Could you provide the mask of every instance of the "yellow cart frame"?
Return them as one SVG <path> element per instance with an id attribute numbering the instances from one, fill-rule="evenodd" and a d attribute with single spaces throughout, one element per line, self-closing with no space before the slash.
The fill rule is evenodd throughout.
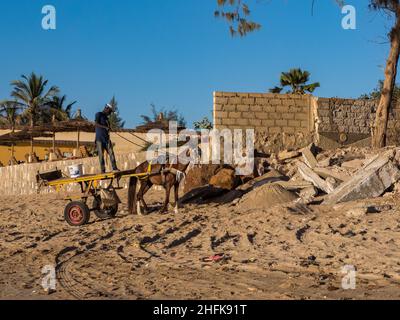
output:
<path id="1" fill-rule="evenodd" d="M 118 211 L 118 203 L 120 202 L 114 190 L 120 189 L 119 184 L 120 179 L 125 178 L 135 177 L 140 180 L 147 179 L 152 175 L 152 165 L 150 162 L 147 172 L 143 173 L 135 173 L 135 170 L 131 170 L 91 175 L 86 175 L 75 178 L 59 178 L 46 180 L 46 178 L 42 178 L 42 174 L 38 173 L 37 180 L 39 188 L 44 187 L 50 187 L 54 188 L 56 192 L 60 192 L 66 185 L 75 184 L 79 184 L 81 188 L 81 194 L 76 196 L 69 196 L 64 199 L 70 201 L 64 210 L 64 219 L 72 226 L 80 226 L 88 223 L 90 219 L 90 212 L 94 211 L 99 218 L 110 218 L 115 216 Z M 101 199 L 100 193 L 103 190 L 113 193 L 118 200 L 117 203 L 107 208 L 100 209 Z M 88 205 L 88 198 L 94 198 L 94 206 L 90 209 Z M 106 188 L 100 186 L 100 181 L 110 181 Z M 114 187 L 114 181 L 117 181 L 117 187 Z M 55 171 L 60 175 L 62 175 L 61 171 Z"/>

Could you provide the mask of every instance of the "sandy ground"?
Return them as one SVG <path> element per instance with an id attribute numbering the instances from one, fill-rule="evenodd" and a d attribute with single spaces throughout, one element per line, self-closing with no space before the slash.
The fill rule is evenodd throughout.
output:
<path id="1" fill-rule="evenodd" d="M 63 219 L 63 209 L 66 203 L 52 195 L 42 195 L 22 197 L 0 197 L 0 299 L 375 299 L 400 299 L 400 201 L 395 193 L 381 198 L 333 207 L 286 204 L 260 210 L 246 210 L 238 205 L 187 205 L 177 214 L 162 215 L 156 212 L 143 216 L 128 216 L 126 206 L 122 205 L 116 219 L 100 220 L 92 214 L 90 225 L 78 228 L 69 227 Z M 53 264 L 57 272 L 57 287 L 55 293 L 47 294 L 42 288 L 42 267 Z M 355 290 L 343 290 L 341 268 L 346 265 L 355 265 L 357 273 Z M 381 212 L 364 214 L 359 217 L 350 217 L 348 211 L 360 206 L 381 206 Z M 146 198 L 156 208 L 163 197 L 160 191 L 152 190 Z M 203 258 L 223 253 L 225 258 L 217 262 L 204 262 Z M 124 191 L 120 197 L 126 202 Z"/>

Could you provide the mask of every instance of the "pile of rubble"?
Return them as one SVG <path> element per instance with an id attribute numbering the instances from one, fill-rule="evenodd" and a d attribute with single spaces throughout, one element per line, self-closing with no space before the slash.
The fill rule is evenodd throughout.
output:
<path id="1" fill-rule="evenodd" d="M 256 157 L 256 173 L 250 177 L 235 177 L 235 169 L 229 166 L 212 168 L 197 168 L 197 173 L 204 169 L 209 175 L 208 184 L 191 189 L 182 199 L 182 203 L 189 202 L 203 203 L 207 202 L 228 203 L 232 202 L 246 209 L 264 208 L 293 201 L 305 204 L 323 204 L 332 205 L 344 202 L 379 197 L 389 190 L 396 189 L 396 184 L 400 179 L 399 163 L 400 159 L 400 149 L 393 147 L 377 150 L 353 147 L 327 151 L 323 151 L 313 144 L 303 149 L 294 151 L 284 151 L 280 153 Z"/>

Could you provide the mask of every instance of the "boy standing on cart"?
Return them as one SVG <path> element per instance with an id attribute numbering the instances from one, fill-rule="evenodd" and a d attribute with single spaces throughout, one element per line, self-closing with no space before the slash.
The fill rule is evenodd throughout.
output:
<path id="1" fill-rule="evenodd" d="M 108 118 L 115 111 L 113 107 L 109 104 L 107 104 L 102 112 L 98 112 L 95 116 L 96 138 L 95 140 L 98 153 L 101 170 L 101 174 L 106 172 L 104 155 L 104 151 L 106 150 L 109 156 L 113 171 L 115 172 L 119 171 L 116 163 L 115 156 L 112 143 L 110 139 L 110 124 Z"/>

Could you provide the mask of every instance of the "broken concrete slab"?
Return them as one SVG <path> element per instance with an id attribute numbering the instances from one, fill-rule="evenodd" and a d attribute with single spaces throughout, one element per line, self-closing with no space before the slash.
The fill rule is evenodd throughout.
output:
<path id="1" fill-rule="evenodd" d="M 362 199 L 369 198 L 373 198 L 381 196 L 386 190 L 400 179 L 400 171 L 397 166 L 393 163 L 394 150 L 389 150 L 382 154 L 374 157 L 367 162 L 364 167 L 359 170 L 351 179 L 341 185 L 337 188 L 324 199 L 324 204 L 330 205 L 338 203 Z"/>
<path id="2" fill-rule="evenodd" d="M 331 177 L 340 182 L 344 182 L 348 181 L 351 177 L 348 171 L 343 169 L 339 167 L 329 168 L 315 167 L 313 171 L 323 178 L 326 179 L 329 177 Z"/>
<path id="3" fill-rule="evenodd" d="M 330 184 L 329 184 L 324 180 L 309 167 L 304 163 L 303 162 L 299 162 L 298 164 L 298 168 L 299 172 L 303 178 L 305 180 L 312 183 L 314 186 L 328 194 L 332 192 L 334 190 Z"/>
<path id="4" fill-rule="evenodd" d="M 300 156 L 300 152 L 298 151 L 291 151 L 283 150 L 285 151 L 281 151 L 278 155 L 278 160 L 282 161 L 292 159 Z"/>
<path id="5" fill-rule="evenodd" d="M 302 156 L 305 164 L 311 168 L 312 169 L 314 169 L 317 165 L 318 162 L 316 158 L 314 153 L 315 147 L 312 143 L 311 145 L 307 147 L 302 150 Z"/>
<path id="6" fill-rule="evenodd" d="M 354 159 L 354 160 L 343 162 L 341 165 L 342 168 L 349 169 L 358 169 L 364 166 L 364 164 L 365 160 L 359 159 Z"/>
<path id="7" fill-rule="evenodd" d="M 304 189 L 312 186 L 314 185 L 310 182 L 302 180 L 303 181 L 279 181 L 272 183 L 274 184 L 278 184 L 287 190 L 292 191 L 294 191 Z"/>
<path id="8" fill-rule="evenodd" d="M 274 169 L 270 169 L 270 171 L 262 176 L 256 178 L 238 187 L 236 190 L 239 190 L 243 191 L 248 192 L 256 188 L 268 183 L 271 183 L 279 181 L 287 181 L 290 179 L 289 178 L 278 171 Z"/>

